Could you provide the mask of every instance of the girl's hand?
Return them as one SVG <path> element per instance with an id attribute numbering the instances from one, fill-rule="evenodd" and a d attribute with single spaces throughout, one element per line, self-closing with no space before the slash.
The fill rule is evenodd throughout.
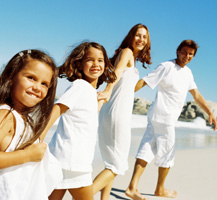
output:
<path id="1" fill-rule="evenodd" d="M 98 96 L 97 97 L 98 101 L 104 100 L 104 103 L 108 102 L 111 96 L 112 91 L 105 91 L 105 90 L 102 92 L 98 92 Z"/>
<path id="2" fill-rule="evenodd" d="M 41 143 L 36 143 L 31 145 L 24 149 L 24 152 L 25 150 L 28 155 L 29 153 L 29 162 L 37 162 L 41 161 L 43 157 L 47 147 L 47 144 L 43 142 L 39 142 Z"/>

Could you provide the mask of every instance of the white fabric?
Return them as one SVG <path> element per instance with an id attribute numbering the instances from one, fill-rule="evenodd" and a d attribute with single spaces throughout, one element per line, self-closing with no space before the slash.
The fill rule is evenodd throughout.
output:
<path id="1" fill-rule="evenodd" d="M 62 171 L 63 173 L 63 181 L 55 188 L 58 189 L 64 189 L 75 188 L 86 187 L 92 185 L 92 173 L 90 172 L 77 172 L 63 169 Z"/>
<path id="2" fill-rule="evenodd" d="M 154 70 L 145 77 L 143 79 L 148 85 L 152 89 L 158 86 L 158 89 L 156 97 L 152 107 L 149 110 L 149 115 L 151 118 L 151 120 L 170 125 L 174 125 L 177 120 L 179 116 L 185 101 L 188 90 L 196 89 L 197 87 L 195 82 L 191 70 L 187 66 L 181 67 L 175 63 L 175 59 L 171 61 L 163 62 Z"/>
<path id="3" fill-rule="evenodd" d="M 187 66 L 181 67 L 175 63 L 175 59 L 171 61 L 163 62 L 158 67 L 145 77 L 143 79 L 148 85 L 152 89 L 158 86 L 157 94 L 154 102 L 149 109 L 148 114 L 148 123 L 147 128 L 140 145 L 138 150 L 137 157 L 146 161 L 147 161 L 149 164 L 156 154 L 156 160 L 155 164 L 161 167 L 172 167 L 174 163 L 174 156 L 175 134 L 174 126 L 181 112 L 188 91 L 197 88 L 196 84 L 193 77 L 191 70 Z"/>
<path id="4" fill-rule="evenodd" d="M 58 183 L 62 180 L 62 174 L 60 166 L 58 162 L 52 155 L 47 147 L 47 149 L 44 156 L 41 162 L 30 162 L 19 165 L 6 168 L 0 170 L 0 200 L 35 200 L 41 199 L 42 200 L 47 200 L 49 196 Z M 11 112 L 14 114 L 16 121 L 16 131 L 13 139 L 11 143 L 5 152 L 10 152 L 14 150 L 18 143 L 23 132 L 24 122 L 20 115 L 14 110 Z M 6 109 L 10 110 L 10 107 L 4 105 L 0 107 L 0 109 Z M 26 131 L 23 138 L 29 138 L 25 136 L 30 133 Z"/>
<path id="5" fill-rule="evenodd" d="M 140 144 L 136 157 L 137 158 L 144 160 L 149 163 L 152 161 L 155 156 L 156 156 L 155 164 L 160 167 L 168 168 L 173 166 L 174 164 L 175 150 L 175 131 L 174 126 L 164 124 L 156 122 L 157 121 L 151 121 L 148 117 L 148 123 L 147 127 Z"/>
<path id="6" fill-rule="evenodd" d="M 32 132 L 31 128 L 28 126 L 26 126 L 26 130 L 25 127 L 25 125 L 23 120 L 19 113 L 18 113 L 14 110 L 12 110 L 13 115 L 15 116 L 16 122 L 16 126 L 15 133 L 13 139 L 10 144 L 6 150 L 6 152 L 9 152 L 14 151 L 15 148 L 20 146 L 23 143 L 27 141 L 31 138 L 33 133 Z M 10 106 L 9 106 L 5 104 L 0 106 L 0 109 L 11 110 Z M 23 130 L 25 129 L 25 131 Z"/>
<path id="7" fill-rule="evenodd" d="M 134 89 L 137 82 L 139 78 L 139 74 L 137 69 L 133 65 L 129 68 L 126 67 L 119 82 L 115 86 L 112 93 L 110 100 L 105 104 L 103 106 L 99 114 L 99 143 L 101 154 L 105 164 L 106 168 L 111 169 L 114 173 L 123 175 L 128 168 L 128 156 L 130 147 L 131 139 L 131 118 L 134 99 Z"/>
<path id="8" fill-rule="evenodd" d="M 92 163 L 94 155 L 98 124 L 98 111 L 97 94 L 96 89 L 91 86 L 88 82 L 82 79 L 76 79 L 72 84 L 60 98 L 56 103 L 65 105 L 70 108 L 66 112 L 61 115 L 57 129 L 54 134 L 49 144 L 50 150 L 53 154 L 59 161 L 63 169 L 80 172 L 92 172 Z"/>

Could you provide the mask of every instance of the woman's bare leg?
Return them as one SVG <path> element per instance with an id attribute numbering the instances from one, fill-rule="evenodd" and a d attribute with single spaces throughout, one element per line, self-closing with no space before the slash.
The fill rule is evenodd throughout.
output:
<path id="1" fill-rule="evenodd" d="M 111 191 L 115 176 L 113 179 L 113 180 L 110 181 L 101 191 L 101 200 L 109 200 L 109 198 Z"/>
<path id="2" fill-rule="evenodd" d="M 94 178 L 93 185 L 93 193 L 96 194 L 97 192 L 102 190 L 108 186 L 108 188 L 104 191 L 106 195 L 106 192 L 108 192 L 110 186 L 110 192 L 111 190 L 111 186 L 112 188 L 113 181 L 116 176 L 115 172 L 114 174 L 110 169 L 104 169 L 100 174 L 99 173 L 95 179 Z"/>
<path id="3" fill-rule="evenodd" d="M 138 186 L 139 180 L 147 164 L 147 162 L 143 160 L 139 159 L 137 159 L 134 167 L 134 171 L 129 185 L 125 193 L 128 196 L 134 200 L 146 200 L 146 198 L 142 197 L 142 196 L 138 191 Z"/>

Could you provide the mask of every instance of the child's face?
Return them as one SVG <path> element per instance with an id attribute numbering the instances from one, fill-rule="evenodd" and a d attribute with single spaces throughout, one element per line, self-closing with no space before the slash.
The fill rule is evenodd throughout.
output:
<path id="1" fill-rule="evenodd" d="M 50 66 L 44 63 L 37 60 L 31 59 L 21 71 L 16 75 L 12 81 L 12 91 L 11 95 L 12 101 L 17 111 L 21 111 L 27 107 L 32 107 L 39 103 L 40 102 L 46 97 L 52 78 L 53 72 Z"/>
<path id="2" fill-rule="evenodd" d="M 95 48 L 94 47 L 90 47 L 87 52 L 82 61 L 81 66 L 82 64 L 82 69 L 85 76 L 85 78 L 84 79 L 90 83 L 93 87 L 96 87 L 97 83 L 99 77 L 103 74 L 105 66 L 104 56 L 102 51 Z"/>

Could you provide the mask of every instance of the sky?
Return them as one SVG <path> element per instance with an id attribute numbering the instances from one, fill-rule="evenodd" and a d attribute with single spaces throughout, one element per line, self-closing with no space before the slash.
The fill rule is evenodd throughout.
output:
<path id="1" fill-rule="evenodd" d="M 135 24 L 142 23 L 146 25 L 149 29 L 151 40 L 151 51 L 152 63 L 146 71 L 138 61 L 136 67 L 140 70 L 140 79 L 158 66 L 162 62 L 176 58 L 176 50 L 181 41 L 187 39 L 192 39 L 198 43 L 199 47 L 197 54 L 188 65 L 192 71 L 199 90 L 206 100 L 217 102 L 217 21 L 217 1 L 213 0 L 152 0 L 111 0 L 107 1 L 93 0 L 89 1 L 81 0 L 20 0 L 8 0 L 6 1 L 0 0 L 0 66 L 2 69 L 13 56 L 18 52 L 27 49 L 39 49 L 49 54 L 55 61 L 57 65 L 61 65 L 74 46 L 79 44 L 85 40 L 97 42 L 104 46 L 109 57 L 113 56 L 114 52 L 118 47 L 128 32 Z M 151 102 L 155 99 L 156 89 L 152 90 L 146 86 L 139 91 L 135 93 L 135 97 L 143 97 Z M 70 83 L 66 80 L 58 79 L 57 97 L 61 95 Z M 186 101 L 192 100 L 192 96 L 188 95 Z M 106 84 L 103 84 L 98 90 L 103 90 Z"/>

